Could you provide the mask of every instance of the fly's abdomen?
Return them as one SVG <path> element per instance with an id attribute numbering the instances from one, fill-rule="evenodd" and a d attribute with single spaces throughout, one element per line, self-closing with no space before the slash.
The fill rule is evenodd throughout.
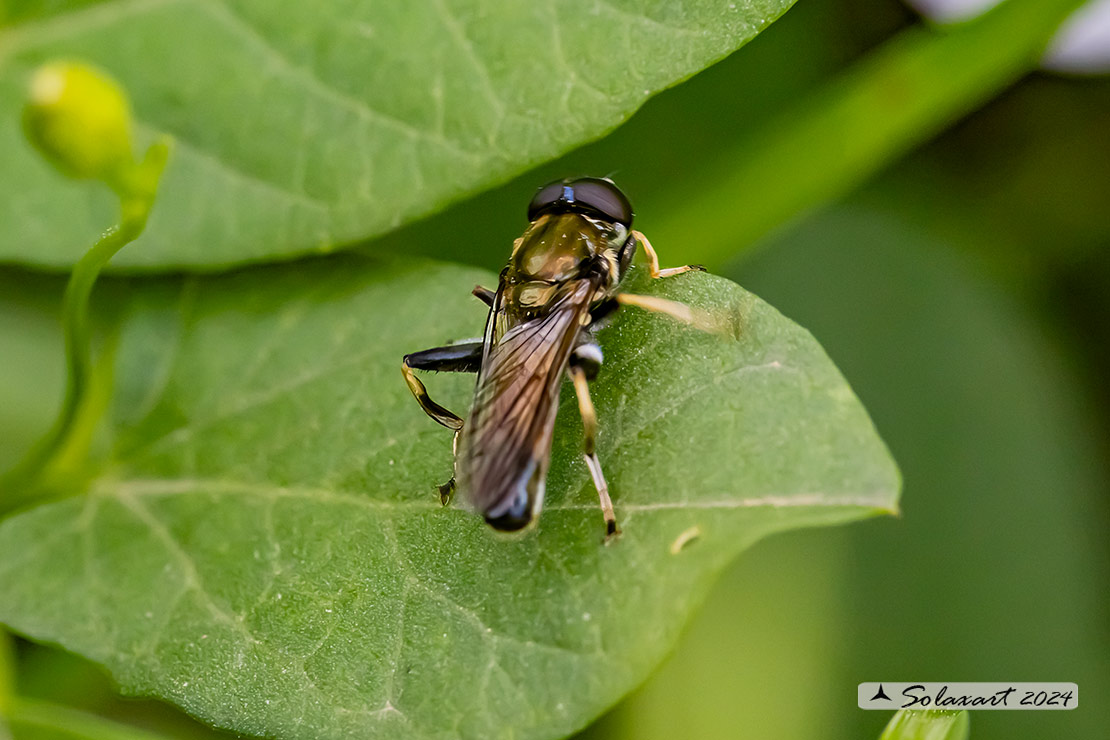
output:
<path id="1" fill-rule="evenodd" d="M 514 343 L 510 333 L 491 355 L 488 370 L 480 380 L 471 412 L 460 433 L 456 474 L 460 493 L 494 528 L 514 532 L 527 527 L 538 513 L 542 505 L 561 375 L 567 359 L 555 357 L 532 357 L 533 362 L 515 363 Z"/>
<path id="2" fill-rule="evenodd" d="M 543 316 L 513 326 L 491 344 L 484 359 L 471 411 L 460 433 L 456 464 L 457 484 L 462 497 L 497 529 L 514 532 L 530 525 L 542 507 L 556 411 L 562 378 L 588 306 L 593 287 L 586 281 L 565 286 L 557 303 Z"/>

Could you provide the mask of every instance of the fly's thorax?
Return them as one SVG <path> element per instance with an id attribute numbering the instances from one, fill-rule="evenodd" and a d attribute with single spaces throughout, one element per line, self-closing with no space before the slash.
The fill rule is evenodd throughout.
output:
<path id="1" fill-rule="evenodd" d="M 607 222 L 580 213 L 559 213 L 540 216 L 529 227 L 521 239 L 511 258 L 509 271 L 516 282 L 556 284 L 584 277 L 591 270 L 602 268 L 617 279 L 618 253 L 628 237 L 627 229 L 622 224 Z"/>
<path id="2" fill-rule="evenodd" d="M 558 284 L 542 281 L 531 280 L 513 284 L 507 288 L 506 293 L 508 299 L 512 305 L 526 311 L 537 311 L 548 305 L 554 298 L 558 289 Z"/>

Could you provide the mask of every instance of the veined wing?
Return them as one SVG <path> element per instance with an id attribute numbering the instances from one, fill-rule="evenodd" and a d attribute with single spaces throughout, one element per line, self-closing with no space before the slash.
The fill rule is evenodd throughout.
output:
<path id="1" fill-rule="evenodd" d="M 568 283 L 555 295 L 544 315 L 506 328 L 500 309 L 500 289 L 487 327 L 486 350 L 472 408 L 459 437 L 457 476 L 459 488 L 470 503 L 498 529 L 515 530 L 525 527 L 541 507 L 557 403 L 563 374 L 597 287 L 594 280 L 582 279 Z"/>

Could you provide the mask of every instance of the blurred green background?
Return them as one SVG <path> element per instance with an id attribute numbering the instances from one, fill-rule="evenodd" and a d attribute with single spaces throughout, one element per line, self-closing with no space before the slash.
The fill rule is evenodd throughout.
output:
<path id="1" fill-rule="evenodd" d="M 1107 737 L 1110 717 L 1110 415 L 1110 77 L 1084 78 L 1035 73 L 839 201 L 797 218 L 754 244 L 730 237 L 730 226 L 746 205 L 743 193 L 698 232 L 712 231 L 732 260 L 714 266 L 813 331 L 859 394 L 904 472 L 903 516 L 840 529 L 797 533 L 759 544 L 726 574 L 671 659 L 654 679 L 586 731 L 587 738 L 877 738 L 889 715 L 855 708 L 855 684 L 875 680 L 1074 681 L 1081 687 L 1080 708 L 1070 712 L 977 712 L 972 716 L 972 738 Z M 752 44 L 686 83 L 655 98 L 614 134 L 469 202 L 359 248 L 412 251 L 497 269 L 524 222 L 523 204 L 537 183 L 570 174 L 610 174 L 629 192 L 638 209 L 637 225 L 650 236 L 667 265 L 684 262 L 681 224 L 666 223 L 668 209 L 699 197 L 700 173 L 761 123 L 803 98 L 918 18 L 896 0 L 804 0 Z M 17 335 L 27 350 L 0 367 L 0 466 L 9 464 L 48 421 L 63 377 L 54 314 L 62 280 L 9 268 L 0 273 L 0 344 Z M 166 706 L 118 699 L 98 670 L 51 649 L 17 644 L 20 688 L 27 695 L 53 699 L 182 738 L 213 734 Z M 16 727 L 16 737 L 48 737 L 30 727 Z M 125 289 L 125 279 L 114 279 L 105 290 Z"/>

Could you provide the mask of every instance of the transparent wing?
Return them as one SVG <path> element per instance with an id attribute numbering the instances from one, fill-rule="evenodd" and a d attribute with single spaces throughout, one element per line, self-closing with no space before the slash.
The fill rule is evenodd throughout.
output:
<path id="1" fill-rule="evenodd" d="M 511 326 L 496 300 L 487 325 L 485 356 L 471 411 L 460 435 L 457 472 L 460 491 L 477 510 L 491 520 L 507 517 L 506 529 L 524 527 L 541 506 L 557 403 L 563 374 L 596 287 L 594 281 L 586 279 L 569 282 L 553 298 L 544 315 Z"/>

